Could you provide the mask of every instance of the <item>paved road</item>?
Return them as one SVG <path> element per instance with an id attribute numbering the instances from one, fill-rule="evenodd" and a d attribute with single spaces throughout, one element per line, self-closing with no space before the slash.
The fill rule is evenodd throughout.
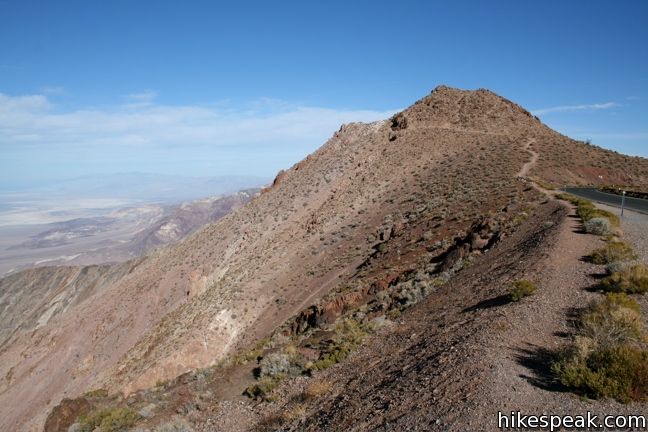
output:
<path id="1" fill-rule="evenodd" d="M 599 191 L 594 188 L 583 188 L 585 187 L 573 188 L 570 187 L 562 189 L 571 194 L 598 202 L 618 207 L 621 207 L 621 196 L 602 192 Z M 648 214 L 648 200 L 630 197 L 626 197 L 625 202 L 625 208 Z"/>

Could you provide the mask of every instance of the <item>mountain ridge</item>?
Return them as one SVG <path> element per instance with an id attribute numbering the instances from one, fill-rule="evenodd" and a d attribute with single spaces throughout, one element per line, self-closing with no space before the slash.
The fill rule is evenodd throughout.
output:
<path id="1" fill-rule="evenodd" d="M 228 355 L 250 346 L 328 294 L 340 290 L 379 283 L 388 273 L 401 274 L 451 252 L 460 257 L 463 249 L 455 247 L 457 238 L 468 238 L 476 221 L 491 217 L 499 225 L 514 229 L 513 221 L 539 202 L 542 197 L 517 176 L 530 157 L 527 145 L 540 156 L 528 174 L 548 182 L 564 181 L 599 182 L 600 168 L 590 169 L 579 162 L 620 160 L 628 167 L 616 177 L 638 187 L 648 186 L 648 161 L 627 158 L 579 143 L 550 130 L 525 109 L 487 90 L 465 91 L 440 85 L 430 94 L 386 121 L 344 125 L 322 147 L 278 176 L 272 186 L 243 207 L 195 233 L 177 245 L 157 250 L 120 280 L 102 287 L 94 296 L 29 335 L 21 335 L 0 353 L 0 406 L 13 407 L 1 420 L 0 428 L 18 424 L 38 425 L 45 421 L 42 412 L 56 404 L 65 395 L 77 395 L 98 386 L 128 394 L 196 368 L 209 366 Z M 30 400 L 29 405 L 15 401 Z"/>

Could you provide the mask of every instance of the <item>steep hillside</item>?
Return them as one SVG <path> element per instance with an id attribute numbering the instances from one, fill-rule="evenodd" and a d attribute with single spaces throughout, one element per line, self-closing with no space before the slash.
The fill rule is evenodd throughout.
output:
<path id="1" fill-rule="evenodd" d="M 47 267 L 32 269 L 0 279 L 0 352 L 11 343 L 10 339 L 13 334 L 26 332 L 46 325 L 51 319 L 93 295 L 102 287 L 118 281 L 138 265 L 139 261 L 134 261 L 121 265 L 112 265 L 77 267 Z"/>
<path id="2" fill-rule="evenodd" d="M 429 274 L 451 276 L 471 255 L 477 256 L 513 232 L 543 198 L 518 176 L 530 175 L 554 183 L 587 182 L 591 177 L 582 165 L 611 158 L 625 167 L 623 181 L 638 188 L 648 185 L 648 162 L 590 148 L 554 133 L 522 108 L 486 90 L 468 91 L 440 87 L 392 119 L 376 123 L 344 125 L 321 149 L 276 177 L 274 184 L 250 203 L 171 247 L 160 249 L 118 280 L 108 282 L 92 296 L 76 304 L 31 332 L 17 333 L 0 357 L 0 429 L 40 428 L 46 412 L 65 396 L 76 396 L 97 386 L 128 393 L 151 386 L 194 368 L 209 366 L 235 351 L 249 348 L 285 323 L 284 333 L 289 336 L 332 322 L 350 306 L 401 282 L 413 272 L 431 266 Z M 405 291 L 400 298 L 388 297 L 384 303 L 408 302 Z M 587 159 L 559 156 L 568 148 Z M 537 165 L 528 164 L 534 153 L 539 155 Z M 433 288 L 420 289 L 423 294 L 435 295 Z M 437 285 L 426 279 L 427 287 Z"/>

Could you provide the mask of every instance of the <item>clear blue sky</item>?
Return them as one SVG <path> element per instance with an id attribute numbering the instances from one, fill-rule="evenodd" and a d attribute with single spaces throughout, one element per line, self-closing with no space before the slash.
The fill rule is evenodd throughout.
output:
<path id="1" fill-rule="evenodd" d="M 315 150 L 342 122 L 379 119 L 408 106 L 441 83 L 462 88 L 488 88 L 539 113 L 543 121 L 565 134 L 629 154 L 648 156 L 648 1 L 478 1 L 436 2 L 426 1 L 226 2 L 204 1 L 56 1 L 0 0 L 0 181 L 9 182 L 102 172 L 138 171 L 190 175 L 248 174 L 269 176 Z"/>

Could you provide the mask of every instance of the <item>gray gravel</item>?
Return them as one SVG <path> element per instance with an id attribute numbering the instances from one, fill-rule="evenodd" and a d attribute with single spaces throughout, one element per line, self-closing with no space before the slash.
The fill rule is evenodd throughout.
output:
<path id="1" fill-rule="evenodd" d="M 621 227 L 624 233 L 624 238 L 633 245 L 641 261 L 648 264 L 648 215 L 626 210 L 624 212 L 624 216 L 621 220 Z M 598 207 L 609 211 L 620 216 L 620 209 L 613 207 L 600 204 L 597 204 Z"/>

